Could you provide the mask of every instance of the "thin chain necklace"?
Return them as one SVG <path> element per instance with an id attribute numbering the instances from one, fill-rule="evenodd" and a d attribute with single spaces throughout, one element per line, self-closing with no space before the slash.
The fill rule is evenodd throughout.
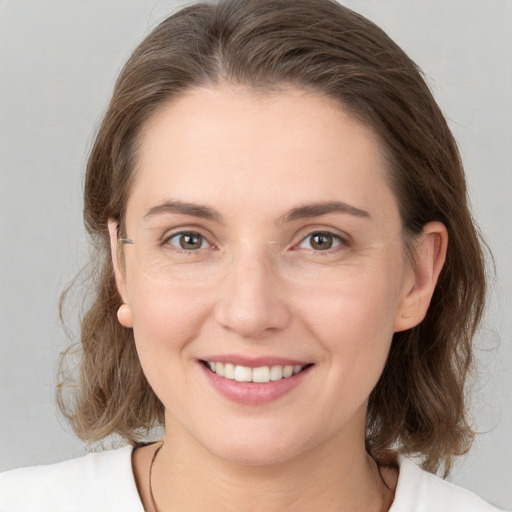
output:
<path id="1" fill-rule="evenodd" d="M 158 507 L 157 507 L 153 493 L 152 484 L 152 475 L 154 463 L 156 459 L 159 452 L 163 446 L 163 442 L 156 450 L 153 455 L 150 466 L 149 473 L 149 491 L 151 503 L 152 509 L 153 507 L 154 512 L 159 512 Z"/>
<path id="2" fill-rule="evenodd" d="M 163 442 L 155 451 L 152 458 L 149 471 L 149 493 L 150 497 L 151 505 L 154 511 L 155 512 L 159 512 L 154 496 L 153 492 L 152 483 L 152 479 L 153 467 L 159 452 L 163 446 Z M 392 492 L 392 491 L 386 482 L 382 475 L 380 465 L 375 462 L 377 467 L 378 473 L 382 482 L 387 489 Z"/>

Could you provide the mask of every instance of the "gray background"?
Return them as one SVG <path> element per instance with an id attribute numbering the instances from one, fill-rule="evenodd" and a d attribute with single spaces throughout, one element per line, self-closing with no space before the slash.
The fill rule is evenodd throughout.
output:
<path id="1" fill-rule="evenodd" d="M 57 414 L 53 396 L 57 355 L 67 342 L 57 314 L 59 292 L 85 260 L 87 248 L 81 223 L 81 175 L 93 134 L 109 96 L 113 82 L 124 60 L 147 31 L 183 2 L 146 0 L 0 0 L 0 433 L 0 469 L 56 461 L 83 453 L 84 448 Z M 512 39 L 511 34 L 512 4 L 510 0 L 353 0 L 344 3 L 380 24 L 423 69 L 460 145 L 467 171 L 475 215 L 496 257 L 497 276 L 492 281 L 492 295 L 483 330 L 477 341 L 480 370 L 473 395 L 473 410 L 479 435 L 469 456 L 456 467 L 451 480 L 469 488 L 501 507 L 512 508 L 512 229 Z"/>

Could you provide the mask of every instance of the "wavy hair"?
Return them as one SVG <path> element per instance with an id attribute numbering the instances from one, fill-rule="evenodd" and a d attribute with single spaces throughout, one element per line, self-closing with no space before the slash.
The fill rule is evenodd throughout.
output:
<path id="1" fill-rule="evenodd" d="M 404 232 L 413 238 L 429 221 L 441 221 L 450 234 L 447 258 L 425 320 L 415 328 L 395 334 L 385 369 L 369 399 L 366 442 L 367 451 L 380 463 L 389 463 L 397 452 L 420 457 L 426 470 L 435 471 L 442 465 L 447 473 L 454 457 L 468 451 L 473 435 L 468 419 L 465 396 L 465 380 L 472 367 L 472 340 L 483 312 L 485 296 L 485 272 L 482 242 L 469 209 L 464 173 L 457 146 L 444 118 L 417 66 L 378 26 L 332 0 L 223 0 L 217 3 L 201 3 L 184 8 L 158 25 L 135 50 L 120 73 L 109 105 L 95 139 L 87 165 L 84 196 L 84 221 L 93 246 L 91 282 L 94 296 L 81 322 L 80 362 L 74 390 L 69 395 L 68 376 L 63 373 L 58 393 L 59 406 L 79 437 L 92 442 L 116 433 L 130 442 L 142 441 L 152 427 L 163 422 L 163 407 L 146 380 L 137 357 L 132 331 L 120 326 L 115 315 L 121 303 L 114 279 L 107 226 L 108 218 L 123 219 L 133 173 L 139 135 L 149 118 L 163 105 L 192 87 L 211 86 L 227 81 L 263 91 L 286 85 L 318 92 L 336 100 L 344 110 L 372 128 L 379 137 L 387 158 L 390 183 L 398 200 Z"/>

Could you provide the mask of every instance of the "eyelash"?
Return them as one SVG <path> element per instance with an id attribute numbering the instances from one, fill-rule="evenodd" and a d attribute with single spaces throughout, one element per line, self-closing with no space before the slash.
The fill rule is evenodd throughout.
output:
<path id="1" fill-rule="evenodd" d="M 170 235 L 164 237 L 161 243 L 162 246 L 171 246 L 176 252 L 188 254 L 195 254 L 206 249 L 217 249 L 217 246 L 201 233 L 193 230 L 185 230 L 168 234 Z M 315 253 L 321 255 L 328 255 L 337 252 L 342 248 L 350 245 L 349 240 L 333 232 L 322 230 L 311 231 L 298 242 L 291 247 L 292 250 L 299 250 L 301 245 L 307 240 L 315 236 L 321 236 L 331 238 L 335 244 L 334 246 L 324 250 L 316 250 L 311 247 L 310 250 Z M 182 247 L 180 248 L 170 242 L 170 241 L 187 235 L 193 237 L 200 237 L 202 240 L 201 246 L 205 241 L 208 247 L 200 247 L 196 249 L 186 249 Z"/>

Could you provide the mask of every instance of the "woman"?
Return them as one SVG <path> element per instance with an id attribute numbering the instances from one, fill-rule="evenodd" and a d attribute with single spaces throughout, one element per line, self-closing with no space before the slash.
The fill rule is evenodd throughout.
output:
<path id="1" fill-rule="evenodd" d="M 0 479 L 1 510 L 325 510 L 496 510 L 474 495 L 431 475 L 441 467 L 447 474 L 454 458 L 468 451 L 472 435 L 465 412 L 464 381 L 472 363 L 471 342 L 483 310 L 485 287 L 482 249 L 467 206 L 464 176 L 457 149 L 445 121 L 415 65 L 379 28 L 351 11 L 327 0 L 231 1 L 185 8 L 155 29 L 135 51 L 121 73 L 89 159 L 85 187 L 85 223 L 97 250 L 97 297 L 82 321 L 82 361 L 79 391 L 70 405 L 61 395 L 61 405 L 79 437 L 93 442 L 117 433 L 131 443 L 125 448 L 55 465 L 8 472 Z M 144 446 L 147 433 L 158 424 L 166 425 L 162 441 Z M 423 470 L 405 457 L 419 457 Z"/>

